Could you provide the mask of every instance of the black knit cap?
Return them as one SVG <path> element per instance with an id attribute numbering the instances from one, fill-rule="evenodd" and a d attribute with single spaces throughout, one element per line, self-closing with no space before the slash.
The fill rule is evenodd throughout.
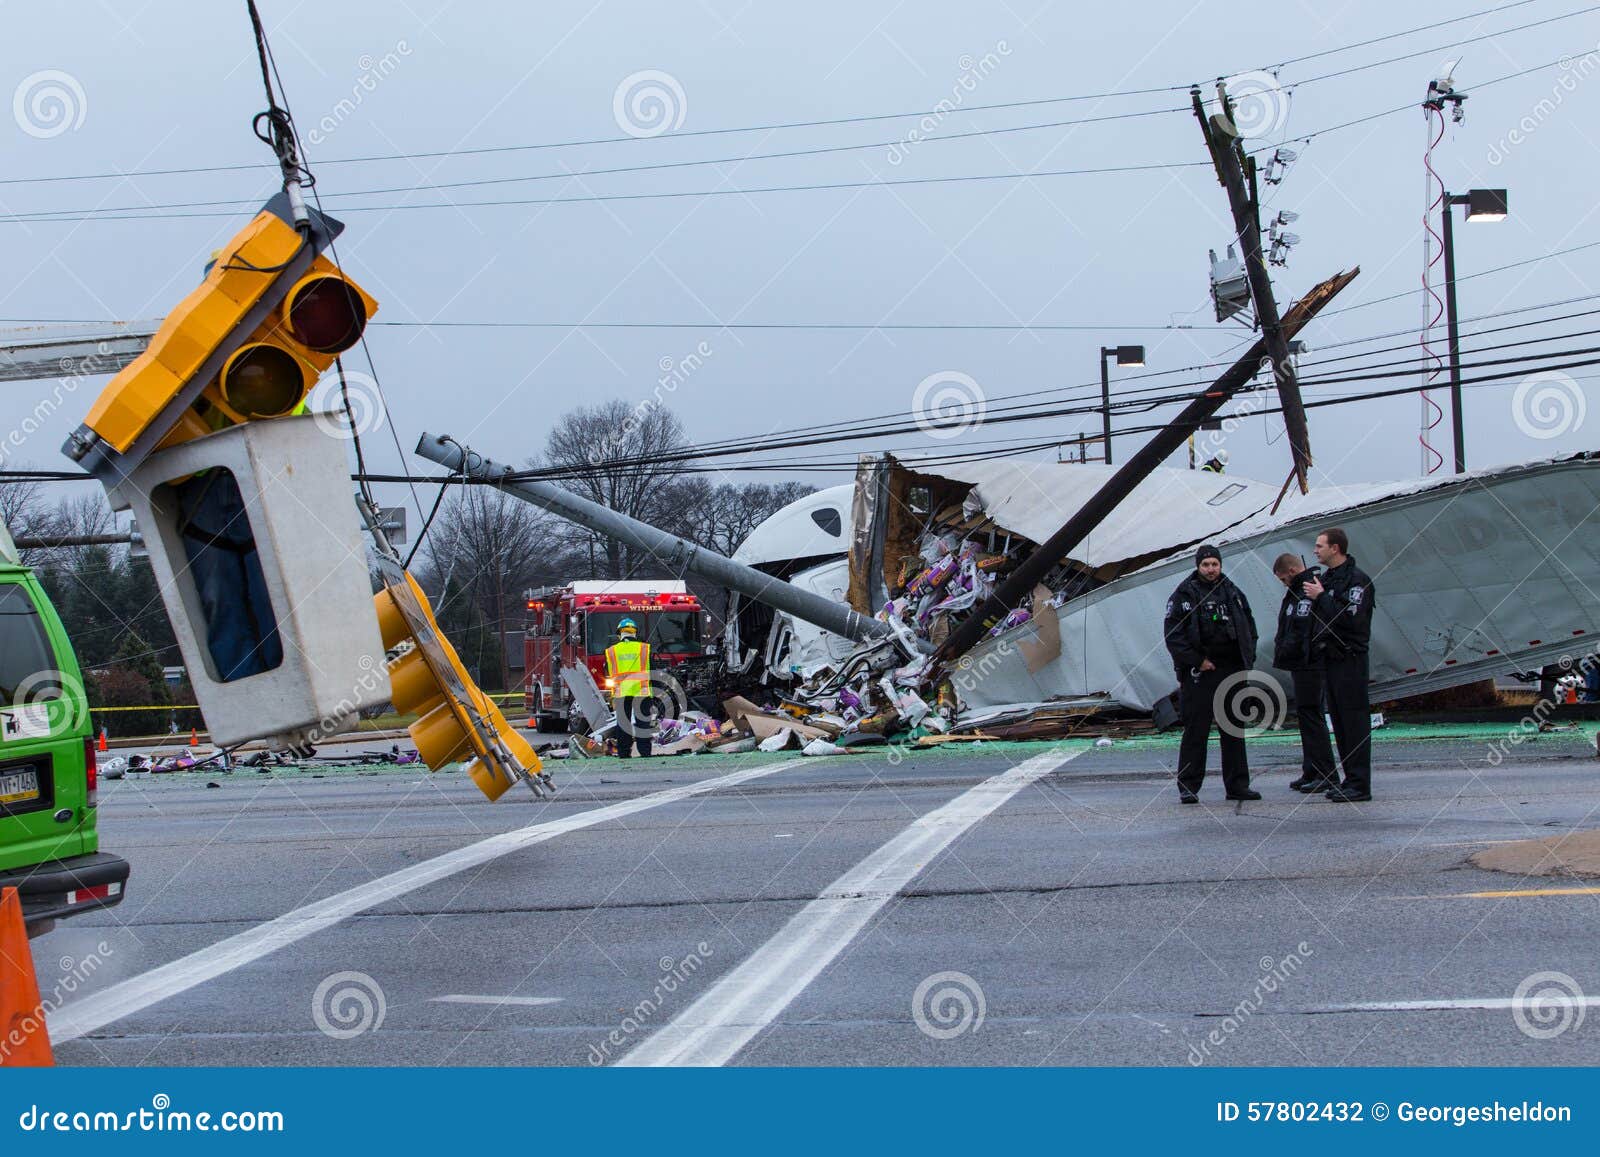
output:
<path id="1" fill-rule="evenodd" d="M 1214 558 L 1220 561 L 1222 557 L 1217 547 L 1209 543 L 1201 545 L 1196 551 L 1195 556 L 1195 564 L 1197 568 L 1205 559 Z"/>

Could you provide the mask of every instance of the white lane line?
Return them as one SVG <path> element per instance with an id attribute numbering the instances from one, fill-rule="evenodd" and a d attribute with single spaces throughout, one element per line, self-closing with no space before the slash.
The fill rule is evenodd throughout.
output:
<path id="1" fill-rule="evenodd" d="M 444 1003 L 501 1006 L 542 1006 L 561 1002 L 565 998 L 547 997 L 452 994 L 429 998 L 432 1003 Z"/>
<path id="2" fill-rule="evenodd" d="M 58 1044 L 78 1038 L 267 955 L 359 913 L 502 856 L 571 832 L 617 820 L 673 802 L 732 787 L 804 764 L 798 759 L 772 765 L 753 767 L 696 783 L 686 784 L 492 836 L 297 909 L 162 966 L 71 1003 L 48 1016 L 50 1040 Z"/>
<path id="3" fill-rule="evenodd" d="M 1500 1011 L 1521 1008 L 1536 1012 L 1540 1005 L 1561 1009 L 1575 1007 L 1600 1007 L 1600 997 L 1564 993 L 1541 996 L 1537 991 L 1524 998 L 1443 999 L 1377 1002 L 1319 1006 L 1304 1010 L 1311 1013 L 1389 1012 L 1463 1010 L 1481 1010 Z"/>
<path id="4" fill-rule="evenodd" d="M 1033 758 L 979 784 L 922 817 L 833 882 L 770 939 L 678 1015 L 615 1062 L 618 1066 L 723 1065 L 729 1061 L 807 988 L 884 906 L 955 840 L 1027 786 L 1083 752 L 1058 749 Z"/>

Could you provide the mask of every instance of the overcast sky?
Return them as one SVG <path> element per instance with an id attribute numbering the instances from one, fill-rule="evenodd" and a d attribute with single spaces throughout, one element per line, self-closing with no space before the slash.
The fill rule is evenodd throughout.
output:
<path id="1" fill-rule="evenodd" d="M 1011 394 L 1096 381 L 1099 346 L 1143 342 L 1151 371 L 1207 363 L 1241 347 L 1243 327 L 1213 321 L 1205 252 L 1228 241 L 1227 209 L 1183 91 L 727 134 L 716 130 L 1205 83 L 1437 21 L 1456 22 L 1298 64 L 1238 81 L 1259 147 L 1287 141 L 1301 154 L 1269 206 L 1297 210 L 1300 242 L 1275 278 L 1281 304 L 1340 268 L 1363 267 L 1339 306 L 1405 296 L 1317 321 L 1304 335 L 1312 350 L 1421 322 L 1423 93 L 1442 61 L 1456 56 L 1467 120 L 1447 130 L 1434 163 L 1449 188 L 1508 187 L 1510 220 L 1457 227 L 1459 276 L 1589 243 L 1598 247 L 1461 282 L 1463 318 L 1588 294 L 1600 254 L 1595 114 L 1600 105 L 1600 13 L 1587 13 L 1447 50 L 1442 46 L 1581 10 L 1576 0 L 1532 0 L 1461 22 L 1495 2 L 1282 4 L 829 3 L 320 3 L 260 0 L 275 55 L 327 209 L 348 223 L 339 256 L 382 304 L 370 343 L 395 430 L 408 455 L 421 429 L 450 433 L 503 460 L 536 452 L 552 416 L 579 401 L 650 398 L 665 363 L 701 362 L 668 396 L 696 439 L 721 439 L 878 414 L 911 415 L 919 384 L 936 374 L 963 374 L 993 407 Z M 276 181 L 250 125 L 264 98 L 243 2 L 0 3 L 0 96 L 12 93 L 11 117 L 0 117 L 0 329 L 34 319 L 158 318 L 194 284 L 208 253 L 240 228 Z M 1416 397 L 1311 411 L 1312 446 L 1323 478 L 1341 483 L 1419 474 Z M 1536 439 L 1514 411 L 1515 382 L 1467 391 L 1467 460 L 1476 467 L 1594 446 L 1600 411 L 1559 420 L 1560 435 Z M 1278 420 L 1254 418 L 1227 439 L 1233 473 L 1280 480 L 1288 461 Z M 9 461 L 50 469 L 102 382 L 83 387 Z M 723 329 L 720 323 L 1091 326 L 1069 332 Z M 12 214 L 227 200 L 236 205 L 156 211 L 138 220 L 19 222 Z M 473 202 L 849 183 L 859 188 L 473 207 Z M 583 171 L 878 142 L 859 150 L 587 177 Z M 1068 438 L 1098 420 L 1073 418 L 971 431 L 965 440 Z M 476 328 L 391 322 L 691 323 L 682 329 Z M 15 428 L 53 384 L 0 385 L 0 428 Z M 1093 175 L 889 185 L 916 178 L 1175 165 Z M 232 172 L 39 182 L 35 178 L 252 163 Z M 1165 109 L 1172 113 L 948 140 L 950 134 Z M 403 465 L 387 432 L 366 441 L 374 468 Z M 829 451 L 830 457 L 876 447 L 953 444 L 905 437 Z M 561 178 L 438 189 L 437 184 L 542 174 Z M 465 154 L 463 150 L 609 139 L 605 143 Z M 1300 141 L 1306 134 L 1404 105 L 1403 111 Z M 1420 51 L 1422 56 L 1318 81 L 1325 74 Z M 353 164 L 340 159 L 443 151 L 456 154 Z M 1448 419 L 1434 440 L 1448 454 Z"/>

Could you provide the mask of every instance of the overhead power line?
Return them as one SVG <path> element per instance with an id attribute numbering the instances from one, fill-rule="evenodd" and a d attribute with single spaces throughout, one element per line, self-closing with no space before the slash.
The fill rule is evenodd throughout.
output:
<path id="1" fill-rule="evenodd" d="M 1037 107 L 1059 104 L 1187 92 L 1199 78 L 1177 84 L 915 110 L 762 123 L 679 131 L 661 137 L 641 138 L 628 135 L 426 151 L 405 151 L 321 159 L 318 164 L 325 166 L 462 157 L 618 144 L 637 145 L 644 141 L 671 141 L 745 133 L 781 131 Z M 1516 0 L 1371 38 L 1227 74 L 1285 68 L 1524 7 L 1537 0 Z M 271 166 L 248 162 L 231 164 L 150 169 L 132 169 L 32 177 L 0 177 L 0 186 L 9 185 L 119 179 L 153 176 L 177 176 L 227 172 L 266 170 Z M 1488 35 L 1503 35 L 1576 15 L 1569 14 Z M 1348 74 L 1350 69 L 1299 82 L 1303 84 Z M 1476 37 L 1458 44 L 1473 43 L 1484 38 Z M 1441 51 L 1434 47 L 1421 54 Z"/>
<path id="2" fill-rule="evenodd" d="M 676 160 L 601 168 L 477 178 L 329 192 L 329 200 L 483 187 L 721 165 L 740 165 L 752 162 L 808 157 L 856 151 L 888 149 L 905 144 L 902 138 L 729 156 Z M 1176 114 L 1189 115 L 1190 106 L 1181 106 L 937 134 L 920 139 L 919 144 L 936 144 L 1040 130 L 1066 128 Z M 1600 5 L 1592 5 L 1574 12 L 1382 60 L 1358 65 L 1285 84 L 1286 91 L 1390 64 L 1414 59 L 1599 11 Z M 54 209 L 14 213 L 12 220 L 41 218 L 54 220 L 65 214 L 90 213 L 99 216 L 149 211 L 152 207 L 169 210 L 248 206 L 255 203 L 253 198 L 228 198 L 210 200 L 94 207 L 87 209 Z M 1164 167 L 1184 167 L 1184 162 L 1173 162 Z"/>
<path id="3" fill-rule="evenodd" d="M 1209 162 L 1159 162 L 1143 164 L 979 174 L 956 174 L 940 176 L 737 187 L 691 190 L 594 194 L 560 197 L 399 203 L 379 205 L 343 205 L 340 213 L 392 213 L 447 209 L 460 211 L 477 208 L 516 207 L 683 199 L 700 197 L 747 196 L 1006 181 L 1210 168 Z M 128 221 L 158 219 L 199 219 L 237 216 L 234 212 L 220 210 L 166 211 L 160 204 L 146 207 L 157 211 L 121 212 L 39 210 L 28 214 L 0 214 L 0 223 L 70 223 L 92 221 Z M 1416 111 L 1412 102 L 1295 136 L 1294 141 L 1309 141 L 1344 129 L 1397 114 Z M 1569 57 L 1564 56 L 1473 85 L 1474 92 L 1553 67 Z M 1268 151 L 1273 146 L 1267 146 L 1254 152 Z"/>

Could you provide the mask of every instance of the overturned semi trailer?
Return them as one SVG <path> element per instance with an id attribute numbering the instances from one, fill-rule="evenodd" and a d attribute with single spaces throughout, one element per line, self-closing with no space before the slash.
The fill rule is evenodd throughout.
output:
<path id="1" fill-rule="evenodd" d="M 1283 589 L 1271 575 L 1271 561 L 1286 550 L 1307 558 L 1318 529 L 1345 526 L 1359 563 L 1378 583 L 1371 671 L 1374 698 L 1393 698 L 1453 686 L 1511 670 L 1526 671 L 1591 651 L 1600 632 L 1600 605 L 1591 576 L 1600 573 L 1600 454 L 1587 453 L 1437 479 L 1327 487 L 1288 496 L 1273 514 L 1276 486 L 1197 470 L 1156 470 L 1045 579 L 1050 598 L 1033 604 L 1054 623 L 1036 620 L 978 644 L 962 664 L 967 676 L 956 680 L 965 710 L 974 711 L 1065 700 L 1150 711 L 1176 687 L 1160 629 L 1165 599 L 1192 567 L 1189 551 L 1200 541 L 1215 541 L 1223 548 L 1226 571 L 1251 600 L 1262 636 L 1257 668 L 1289 683 L 1270 666 L 1273 625 Z M 736 558 L 873 614 L 894 596 L 932 536 L 952 533 L 989 551 L 1027 552 L 1101 487 L 1112 469 L 1098 464 L 1006 462 L 935 465 L 886 456 L 864 463 L 855 485 L 817 492 L 775 515 L 749 536 Z M 779 611 L 759 639 L 744 632 L 752 617 L 741 614 L 736 647 L 748 660 L 760 655 L 771 678 L 805 678 L 838 661 L 851 644 Z M 837 535 L 827 532 L 828 510 L 842 520 Z"/>

